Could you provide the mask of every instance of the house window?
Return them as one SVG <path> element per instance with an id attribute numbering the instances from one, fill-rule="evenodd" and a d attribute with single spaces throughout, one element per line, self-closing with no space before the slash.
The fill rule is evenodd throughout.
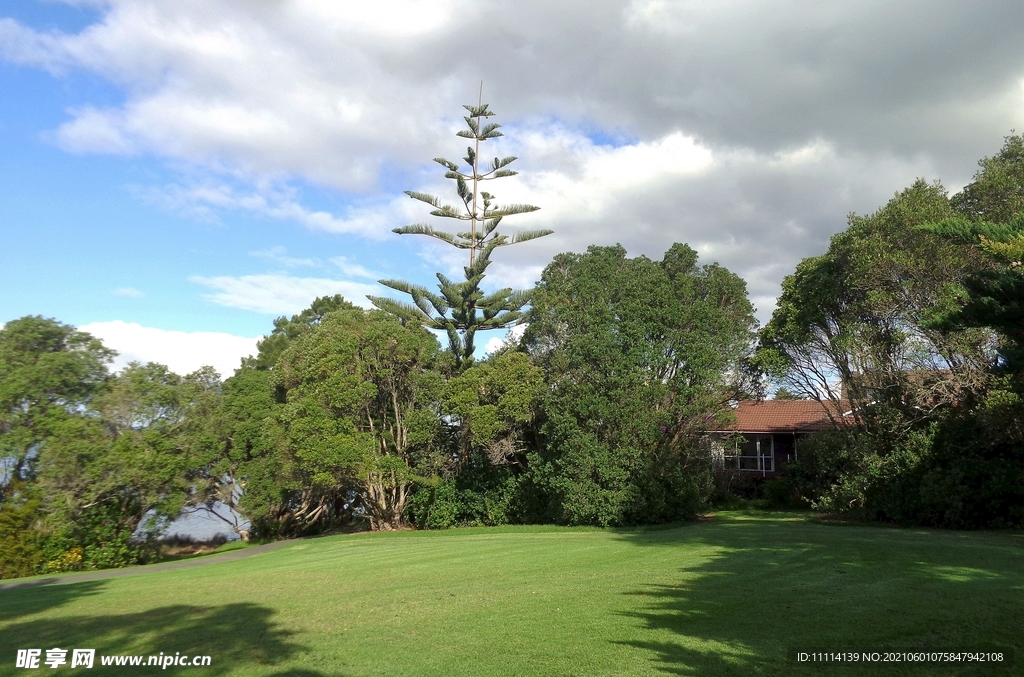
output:
<path id="1" fill-rule="evenodd" d="M 775 471 L 773 435 L 767 434 L 747 434 L 743 436 L 742 441 L 736 440 L 732 449 L 726 449 L 724 468 L 734 468 L 742 471 L 766 473 Z M 727 453 L 732 450 L 732 454 Z"/>

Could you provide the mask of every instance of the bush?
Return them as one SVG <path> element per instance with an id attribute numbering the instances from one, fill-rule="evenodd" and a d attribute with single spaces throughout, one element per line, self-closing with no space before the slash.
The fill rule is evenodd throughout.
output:
<path id="1" fill-rule="evenodd" d="M 573 525 L 620 526 L 663 523 L 691 519 L 707 509 L 714 485 L 714 478 L 709 458 L 705 458 L 694 448 L 671 454 L 663 448 L 657 451 L 646 451 L 640 446 L 615 446 L 599 441 L 575 429 L 576 435 L 550 441 L 543 460 L 538 455 L 531 469 L 531 484 L 537 489 L 538 497 L 527 503 L 540 508 L 537 517 L 541 521 Z M 657 448 L 657 442 L 652 442 L 648 448 Z"/>
<path id="2" fill-rule="evenodd" d="M 876 434 L 829 432 L 815 434 L 801 444 L 799 461 L 790 464 L 781 482 L 799 501 L 821 511 L 851 515 L 860 519 L 956 529 L 1016 527 L 1024 526 L 1024 449 L 1019 432 L 1022 406 L 1016 395 L 995 391 L 974 411 L 951 410 L 927 427 L 900 434 L 893 432 Z"/>
<path id="3" fill-rule="evenodd" d="M 137 534 L 133 528 L 125 523 L 119 506 L 113 503 L 101 503 L 86 510 L 74 520 L 53 520 L 58 527 L 47 534 L 43 542 L 44 568 L 45 572 L 56 572 L 115 568 L 147 563 L 158 557 L 156 540 L 150 534 L 142 533 Z"/>
<path id="4" fill-rule="evenodd" d="M 1024 407 L 1019 396 L 1005 391 L 992 392 L 982 405 L 967 415 L 947 419 L 937 430 L 932 450 L 920 469 L 918 498 L 919 523 L 952 528 L 995 528 L 1024 526 L 1024 444 L 1021 439 L 1021 423 L 1024 418 Z"/>
<path id="5" fill-rule="evenodd" d="M 478 466 L 466 468 L 456 477 L 443 480 L 432 486 L 423 486 L 410 498 L 407 515 L 410 522 L 420 528 L 444 529 L 460 526 L 495 526 L 528 521 L 521 507 L 520 488 L 521 476 L 514 474 L 509 468 L 490 466 L 481 462 Z"/>
<path id="6" fill-rule="evenodd" d="M 8 488 L 10 497 L 0 504 L 0 579 L 29 576 L 38 573 L 43 563 L 44 554 L 42 550 L 39 528 L 41 517 L 40 502 L 25 485 L 19 483 Z"/>

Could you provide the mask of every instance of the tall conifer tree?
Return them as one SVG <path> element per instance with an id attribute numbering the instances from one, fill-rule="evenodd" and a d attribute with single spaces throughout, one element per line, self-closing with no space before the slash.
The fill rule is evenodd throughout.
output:
<path id="1" fill-rule="evenodd" d="M 473 361 L 475 332 L 509 327 L 521 321 L 524 307 L 529 303 L 531 291 L 504 288 L 486 296 L 480 288 L 493 251 L 499 247 L 516 244 L 548 235 L 554 231 L 544 229 L 521 231 L 508 235 L 499 233 L 498 228 L 504 217 L 536 211 L 540 207 L 524 204 L 497 205 L 493 194 L 482 189 L 483 182 L 516 175 L 515 171 L 507 168 L 517 157 L 496 158 L 482 167 L 480 159 L 480 143 L 501 136 L 498 124 L 486 121 L 495 114 L 482 101 L 475 106 L 466 105 L 466 129 L 457 132 L 458 136 L 472 140 L 464 160 L 469 169 L 461 172 L 459 165 L 444 158 L 434 158 L 445 170 L 445 177 L 454 181 L 461 207 L 443 204 L 437 196 L 406 190 L 407 195 L 433 207 L 431 215 L 468 222 L 469 230 L 455 233 L 437 230 L 427 224 L 415 224 L 393 229 L 397 234 L 418 234 L 432 237 L 469 252 L 469 265 L 464 267 L 464 281 L 456 282 L 437 272 L 439 294 L 424 287 L 399 280 L 380 280 L 381 284 L 410 295 L 412 304 L 385 297 L 368 297 L 374 305 L 402 319 L 447 332 L 449 347 L 461 369 L 468 367 Z"/>

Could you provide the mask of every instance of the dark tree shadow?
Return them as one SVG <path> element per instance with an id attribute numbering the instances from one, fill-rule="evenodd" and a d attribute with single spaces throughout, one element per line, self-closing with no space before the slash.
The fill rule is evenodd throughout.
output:
<path id="1" fill-rule="evenodd" d="M 90 581 L 68 585 L 52 585 L 41 587 L 27 585 L 23 588 L 14 588 L 0 591 L 0 623 L 41 612 L 51 608 L 62 606 L 79 598 L 98 594 L 104 585 L 103 581 Z M 27 588 L 33 588 L 30 593 Z M 5 646 L 0 642 L 0 648 Z"/>
<path id="2" fill-rule="evenodd" d="M 1024 547 L 1013 538 L 890 528 L 847 528 L 768 519 L 749 521 L 727 521 L 668 532 L 622 533 L 622 537 L 645 547 L 679 546 L 681 542 L 712 549 L 713 554 L 694 566 L 681 569 L 678 583 L 645 586 L 628 594 L 643 598 L 640 610 L 623 611 L 653 633 L 650 641 L 626 641 L 621 644 L 647 650 L 661 672 L 680 675 L 984 675 L 1023 674 L 1019 632 L 1024 614 Z M 1011 668 L 988 665 L 873 665 L 813 666 L 797 664 L 786 655 L 795 648 L 883 650 L 887 648 L 944 650 L 1016 646 L 1017 664 Z"/>
<path id="3" fill-rule="evenodd" d="M 287 666 L 276 671 L 274 667 L 308 653 L 309 648 L 294 642 L 291 632 L 273 622 L 274 610 L 257 604 L 237 603 L 217 606 L 171 605 L 134 613 L 102 615 L 66 615 L 56 619 L 30 619 L 0 627 L 0 676 L 24 674 L 24 670 L 15 669 L 16 650 L 20 648 L 37 648 L 45 650 L 56 647 L 64 649 L 96 649 L 95 666 L 84 674 L 109 674 L 133 671 L 151 673 L 155 670 L 163 674 L 221 675 L 236 671 L 263 672 L 274 677 L 325 677 L 321 672 Z M 27 613 L 53 607 L 77 595 L 94 593 L 99 582 L 5 592 L 0 598 L 6 605 L 13 599 L 23 610 L 16 618 Z M 152 667 L 101 666 L 100 655 L 173 655 L 178 652 L 191 656 L 211 656 L 210 667 L 170 666 L 165 669 Z M 69 670 L 71 651 L 62 670 Z M 73 589 L 79 586 L 89 586 L 83 591 Z M 28 600 L 18 600 L 23 594 Z"/>

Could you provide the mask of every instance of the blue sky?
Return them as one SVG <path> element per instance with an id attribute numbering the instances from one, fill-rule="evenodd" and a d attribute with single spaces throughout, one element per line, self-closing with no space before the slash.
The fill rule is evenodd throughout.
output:
<path id="1" fill-rule="evenodd" d="M 0 320 L 31 314 L 51 316 L 75 325 L 120 319 L 167 330 L 226 332 L 254 336 L 267 331 L 269 314 L 215 304 L 202 299 L 210 290 L 189 280 L 194 277 L 238 276 L 291 268 L 277 259 L 322 259 L 338 255 L 388 268 L 390 259 L 382 248 L 367 247 L 363 239 L 305 231 L 294 223 L 224 210 L 204 216 L 188 216 L 154 202 L 147 192 L 197 174 L 194 168 L 176 166 L 148 153 L 131 156 L 68 152 L 54 139 L 54 131 L 69 118 L 68 111 L 84 106 L 122 106 L 125 93 L 107 79 L 79 69 L 55 76 L 43 70 L 0 61 L 0 141 L 4 150 L 0 164 L 5 246 L 0 251 L 0 280 L 12 293 L 3 295 Z M 78 32 L 102 16 L 95 9 L 54 3 L 0 2 L 0 14 L 41 31 Z M 312 208 L 336 210 L 348 203 L 344 194 L 303 184 L 301 178 L 288 182 Z"/>
<path id="2" fill-rule="evenodd" d="M 457 274 L 461 258 L 422 238 L 393 236 L 390 228 L 432 218 L 400 193 L 407 188 L 449 195 L 430 157 L 461 158 L 460 105 L 474 100 L 480 80 L 506 134 L 492 153 L 519 155 L 520 176 L 492 186 L 499 198 L 536 204 L 543 209 L 509 226 L 553 228 L 556 235 L 499 253 L 488 280 L 494 285 L 529 286 L 555 253 L 620 242 L 632 253 L 658 257 L 675 241 L 689 242 L 706 262 L 719 261 L 744 277 L 762 320 L 768 319 L 780 281 L 802 257 L 819 254 L 850 212 L 871 212 L 917 177 L 941 178 L 952 191 L 970 179 L 978 158 L 998 151 L 1003 135 L 1024 125 L 1024 8 L 1018 3 L 860 3 L 842 8 L 795 1 L 710 4 L 667 0 L 622 0 L 573 6 L 531 2 L 383 0 L 371 6 L 310 0 L 265 4 L 222 0 L 45 2 L 0 0 L 0 246 L 0 322 L 35 313 L 87 328 L 129 358 L 161 361 L 182 372 L 210 362 L 227 374 L 277 315 L 298 312 L 318 294 L 343 293 L 360 304 L 382 276 L 432 284 L 434 270 Z M 956 53 L 943 37 L 956 29 Z"/>

